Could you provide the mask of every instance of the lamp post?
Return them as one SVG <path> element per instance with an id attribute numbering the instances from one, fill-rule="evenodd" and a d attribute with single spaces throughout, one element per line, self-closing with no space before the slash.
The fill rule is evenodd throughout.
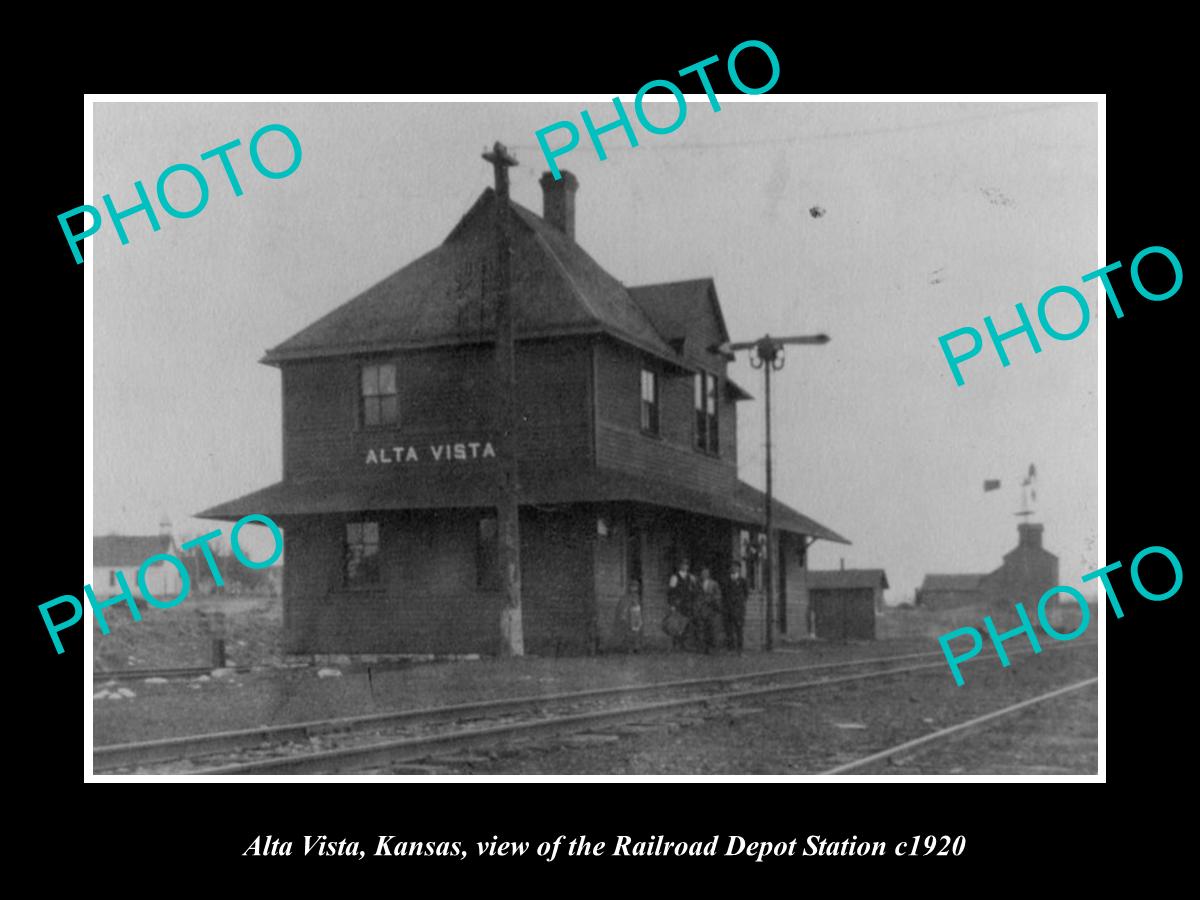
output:
<path id="1" fill-rule="evenodd" d="M 767 335 L 755 341 L 722 344 L 711 349 L 731 358 L 737 350 L 750 349 L 754 351 L 750 359 L 752 367 L 764 370 L 766 483 L 765 488 L 765 529 L 766 545 L 764 557 L 764 587 L 766 602 L 766 616 L 765 649 L 773 650 L 773 639 L 775 607 L 774 603 L 773 526 L 773 485 L 771 429 L 771 372 L 782 369 L 785 361 L 783 351 L 784 345 L 824 345 L 830 340 L 827 334 L 776 338 Z"/>

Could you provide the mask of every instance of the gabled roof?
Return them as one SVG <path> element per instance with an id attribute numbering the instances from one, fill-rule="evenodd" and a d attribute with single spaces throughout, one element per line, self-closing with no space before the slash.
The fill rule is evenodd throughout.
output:
<path id="1" fill-rule="evenodd" d="M 490 341 L 494 339 L 494 304 L 484 302 L 483 282 L 494 278 L 497 254 L 493 213 L 498 200 L 489 186 L 441 244 L 268 351 L 263 361 L 272 365 L 288 360 L 349 353 Z M 512 286 L 518 338 L 606 332 L 658 357 L 677 363 L 679 358 L 622 284 L 606 272 L 577 243 L 524 207 L 511 201 Z"/>
<path id="2" fill-rule="evenodd" d="M 336 479 L 282 482 L 200 512 L 200 518 L 235 520 L 254 511 L 275 518 L 336 513 L 414 509 L 481 507 L 499 503 L 498 484 L 493 474 L 481 473 L 455 474 L 449 469 L 445 474 L 420 480 Z M 539 469 L 534 477 L 522 478 L 521 504 L 547 504 L 585 502 L 630 501 L 654 504 L 753 525 L 764 524 L 764 494 L 739 481 L 732 495 L 717 495 L 688 490 L 663 481 L 616 470 L 575 467 L 551 471 Z M 847 539 L 776 500 L 773 505 L 774 526 L 780 530 L 847 544 Z"/>
<path id="3" fill-rule="evenodd" d="M 881 569 L 849 569 L 847 570 L 809 570 L 806 575 L 806 585 L 811 589 L 877 588 L 889 589 L 885 571 Z"/>
<path id="4" fill-rule="evenodd" d="M 927 574 L 920 588 L 921 591 L 977 591 L 981 589 L 981 582 L 986 576 L 982 574 Z"/>
<path id="5" fill-rule="evenodd" d="M 156 554 L 170 552 L 172 545 L 171 535 L 137 536 L 105 535 L 93 537 L 93 565 L 118 567 L 127 566 L 140 566 L 145 559 Z"/>
<path id="6" fill-rule="evenodd" d="M 730 339 L 716 296 L 715 284 L 710 277 L 689 280 L 629 287 L 629 293 L 646 312 L 660 334 L 669 341 L 687 337 L 698 317 L 712 315 L 723 343 Z"/>

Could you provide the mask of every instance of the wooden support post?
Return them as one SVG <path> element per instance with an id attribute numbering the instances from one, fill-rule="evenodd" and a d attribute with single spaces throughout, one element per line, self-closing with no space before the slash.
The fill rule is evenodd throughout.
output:
<path id="1" fill-rule="evenodd" d="M 511 243 L 509 233 L 509 191 L 508 168 L 517 162 L 498 141 L 491 151 L 482 155 L 494 166 L 496 199 L 495 212 L 498 252 L 496 326 L 496 349 L 499 419 L 502 432 L 498 457 L 500 483 L 497 510 L 499 557 L 503 594 L 500 615 L 500 655 L 521 657 L 524 653 L 522 614 L 517 440 L 515 319 L 511 294 Z"/>

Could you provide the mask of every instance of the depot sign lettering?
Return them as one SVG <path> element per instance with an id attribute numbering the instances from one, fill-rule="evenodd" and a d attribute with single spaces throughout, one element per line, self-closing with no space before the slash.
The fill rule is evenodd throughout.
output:
<path id="1" fill-rule="evenodd" d="M 365 465 L 377 465 L 394 463 L 449 462 L 465 462 L 496 457 L 496 452 L 491 441 L 467 441 L 463 442 L 430 444 L 422 446 L 414 445 L 396 445 L 391 447 L 371 448 L 366 451 Z"/>

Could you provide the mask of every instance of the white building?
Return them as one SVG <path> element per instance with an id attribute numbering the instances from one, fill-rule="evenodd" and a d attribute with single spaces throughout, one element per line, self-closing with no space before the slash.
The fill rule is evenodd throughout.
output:
<path id="1" fill-rule="evenodd" d="M 114 535 L 95 536 L 93 540 L 93 578 L 91 585 L 98 601 L 118 595 L 122 590 L 116 575 L 118 570 L 122 573 L 131 592 L 137 599 L 144 599 L 137 580 L 138 570 L 146 559 L 157 554 L 179 555 L 179 551 L 170 533 L 151 536 L 136 536 Z M 181 577 L 177 567 L 167 562 L 160 561 L 148 568 L 145 575 L 146 587 L 155 598 L 168 601 L 177 597 L 182 588 Z"/>

